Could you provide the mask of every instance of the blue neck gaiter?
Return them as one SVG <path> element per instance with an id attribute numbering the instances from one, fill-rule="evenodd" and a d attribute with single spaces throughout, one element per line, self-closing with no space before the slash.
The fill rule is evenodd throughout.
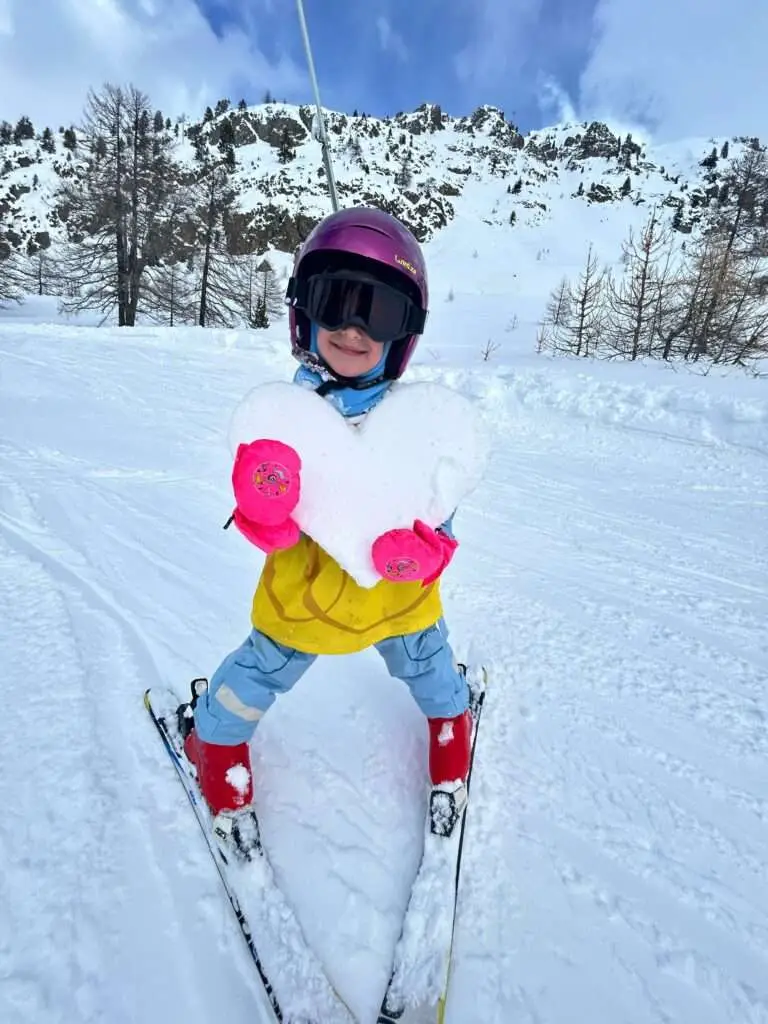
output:
<path id="1" fill-rule="evenodd" d="M 366 387 L 356 388 L 343 386 L 330 389 L 325 396 L 346 417 L 362 415 L 370 411 L 383 397 L 393 382 L 387 379 Z M 294 382 L 317 389 L 327 379 L 320 372 L 303 363 L 296 372 Z M 381 358 L 371 370 L 357 378 L 358 382 L 376 381 L 383 371 L 391 343 L 383 344 Z M 318 357 L 317 335 L 318 325 L 311 323 L 310 352 Z"/>

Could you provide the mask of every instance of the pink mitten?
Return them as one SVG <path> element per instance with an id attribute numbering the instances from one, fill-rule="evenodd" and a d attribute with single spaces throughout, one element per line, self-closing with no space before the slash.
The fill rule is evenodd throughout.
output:
<path id="1" fill-rule="evenodd" d="M 244 537 L 268 555 L 277 550 L 289 548 L 298 542 L 300 535 L 300 530 L 297 524 L 290 518 L 275 526 L 269 526 L 256 523 L 244 516 L 240 509 L 236 508 L 233 513 L 232 520 Z"/>
<path id="2" fill-rule="evenodd" d="M 416 520 L 412 529 L 393 529 L 378 537 L 372 546 L 372 556 L 375 568 L 382 578 L 399 582 L 423 581 L 423 586 L 427 586 L 438 578 L 449 563 L 459 543 L 446 534 L 435 530 L 420 520 Z"/>
<path id="3" fill-rule="evenodd" d="M 297 505 L 300 495 L 300 477 L 301 459 L 293 448 L 277 440 L 260 439 L 247 444 L 239 444 L 232 472 L 232 481 L 237 507 L 243 517 L 260 526 L 274 527 L 285 523 Z"/>

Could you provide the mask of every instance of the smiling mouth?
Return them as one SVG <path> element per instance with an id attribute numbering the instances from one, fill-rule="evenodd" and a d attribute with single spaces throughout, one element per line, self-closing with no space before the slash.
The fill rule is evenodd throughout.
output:
<path id="1" fill-rule="evenodd" d="M 341 352 L 345 354 L 352 355 L 365 355 L 367 354 L 366 350 L 359 350 L 348 347 L 334 342 L 333 345 L 336 348 Z"/>

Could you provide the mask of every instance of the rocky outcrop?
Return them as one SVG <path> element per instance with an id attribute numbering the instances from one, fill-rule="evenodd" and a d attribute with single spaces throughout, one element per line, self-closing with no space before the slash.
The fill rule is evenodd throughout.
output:
<path id="1" fill-rule="evenodd" d="M 479 215 L 488 224 L 539 224 L 556 192 L 567 193 L 576 203 L 646 202 L 643 182 L 653 180 L 652 201 L 679 210 L 674 225 L 691 225 L 717 197 L 729 165 L 727 155 L 720 155 L 715 166 L 683 176 L 656 167 L 640 144 L 597 121 L 522 134 L 499 108 L 485 104 L 464 117 L 450 117 L 435 103 L 424 103 L 415 110 L 380 119 L 361 113 L 325 112 L 339 196 L 343 205 L 363 203 L 391 211 L 409 225 L 419 239 L 427 241 L 450 222 L 465 190 L 496 178 L 506 181 L 505 200 L 489 199 L 488 211 Z M 244 254 L 275 248 L 292 253 L 330 206 L 320 146 L 314 133 L 315 108 L 271 102 L 258 106 L 233 108 L 224 101 L 197 123 L 181 119 L 172 126 L 180 182 L 194 182 L 214 163 L 226 164 L 235 201 L 226 223 L 228 245 L 233 253 Z M 77 174 L 86 155 L 72 128 L 64 133 L 53 133 L 53 148 L 44 147 L 42 135 L 17 144 L 0 136 L 0 233 L 13 248 L 30 253 L 72 235 L 72 220 L 57 194 L 62 183 Z M 498 182 L 487 194 L 499 197 Z M 631 172 L 631 189 L 622 188 Z M 557 184 L 565 171 L 571 180 Z"/>

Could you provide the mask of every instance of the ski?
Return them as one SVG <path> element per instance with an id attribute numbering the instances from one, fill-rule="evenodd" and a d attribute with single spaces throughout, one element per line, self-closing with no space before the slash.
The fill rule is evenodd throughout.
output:
<path id="1" fill-rule="evenodd" d="M 450 788 L 435 787 L 431 792 L 425 828 L 424 853 L 413 886 L 394 960 L 392 975 L 379 1012 L 377 1024 L 406 1024 L 411 1005 L 436 1007 L 436 1024 L 443 1024 L 451 973 L 462 860 L 467 817 L 466 812 L 480 721 L 488 682 L 487 669 L 482 668 L 475 672 L 465 671 L 469 687 L 472 728 L 470 766 L 465 786 Z M 433 931 L 425 935 L 423 924 L 428 910 L 434 911 L 432 894 L 436 888 L 436 881 L 450 892 L 442 916 L 443 930 L 435 942 Z"/>
<path id="2" fill-rule="evenodd" d="M 195 771 L 185 756 L 177 717 L 185 706 L 172 691 L 148 690 L 144 693 L 144 704 L 160 736 L 190 802 L 254 965 L 263 991 L 263 1007 L 272 1024 L 357 1024 L 355 1019 L 329 981 L 322 967 L 305 942 L 299 924 L 276 884 L 271 867 L 261 844 L 256 816 L 252 810 L 229 820 L 230 828 L 223 827 L 228 819 L 214 821 L 198 787 Z M 280 920 L 282 955 L 290 955 L 294 963 L 299 949 L 304 974 L 309 976 L 308 991 L 303 998 L 294 992 L 279 995 L 270 976 L 263 951 L 259 949 L 247 917 L 229 876 L 236 871 L 260 873 L 259 883 L 274 915 L 276 910 Z M 241 843 L 240 853 L 232 841 L 239 831 Z"/>

